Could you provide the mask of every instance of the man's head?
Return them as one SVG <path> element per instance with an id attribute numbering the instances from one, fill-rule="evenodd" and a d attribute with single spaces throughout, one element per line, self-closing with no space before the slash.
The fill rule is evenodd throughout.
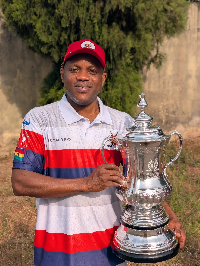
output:
<path id="1" fill-rule="evenodd" d="M 107 75 L 104 71 L 105 65 L 105 54 L 102 48 L 93 42 L 89 40 L 85 40 L 83 41 L 79 41 L 71 44 L 68 49 L 64 59 L 62 67 L 60 72 L 61 74 L 61 78 L 64 84 L 68 100 L 74 108 L 82 106 L 87 106 L 94 102 L 104 83 Z"/>

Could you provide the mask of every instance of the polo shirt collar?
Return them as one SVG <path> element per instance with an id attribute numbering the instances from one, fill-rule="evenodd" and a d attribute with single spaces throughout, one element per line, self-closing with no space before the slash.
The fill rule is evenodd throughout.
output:
<path id="1" fill-rule="evenodd" d="M 83 116 L 79 115 L 76 111 L 71 105 L 68 101 L 65 94 L 64 94 L 62 98 L 58 103 L 59 108 L 62 115 L 66 123 L 67 124 L 71 124 L 80 121 L 81 119 L 85 119 Z M 112 125 L 112 120 L 109 112 L 107 106 L 105 106 L 102 102 L 98 96 L 97 98 L 100 109 L 100 112 L 92 123 L 92 124 L 96 123 L 100 123 L 104 122 L 104 123 Z"/>

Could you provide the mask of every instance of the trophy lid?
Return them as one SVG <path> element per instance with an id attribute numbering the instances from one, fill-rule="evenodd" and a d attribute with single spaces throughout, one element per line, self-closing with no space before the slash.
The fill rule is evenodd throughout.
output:
<path id="1" fill-rule="evenodd" d="M 135 121 L 135 125 L 132 127 L 128 129 L 129 133 L 127 133 L 125 138 L 128 140 L 133 141 L 154 141 L 168 138 L 170 136 L 164 134 L 162 131 L 161 127 L 157 126 L 152 126 L 150 125 L 153 118 L 144 112 L 144 108 L 148 105 L 145 99 L 145 95 L 143 92 L 140 96 L 140 99 L 137 105 L 141 110 L 141 111 L 138 115 L 134 117 Z"/>

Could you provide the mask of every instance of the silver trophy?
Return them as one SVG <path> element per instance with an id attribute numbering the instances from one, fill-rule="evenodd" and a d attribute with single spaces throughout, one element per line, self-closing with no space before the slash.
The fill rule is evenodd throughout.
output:
<path id="1" fill-rule="evenodd" d="M 107 163 L 104 156 L 104 148 L 107 141 L 116 143 L 116 148 L 121 151 L 123 162 L 124 184 L 116 189 L 116 193 L 119 199 L 126 204 L 120 220 L 121 224 L 115 233 L 111 245 L 114 253 L 121 258 L 129 261 L 141 263 L 150 263 L 163 261 L 174 257 L 178 252 L 179 248 L 179 244 L 173 232 L 168 229 L 169 218 L 161 204 L 168 199 L 172 191 L 172 187 L 167 179 L 166 168 L 170 165 L 177 159 L 181 152 L 183 140 L 181 134 L 176 131 L 166 136 L 160 127 L 150 125 L 152 118 L 145 113 L 144 109 L 147 105 L 144 94 L 141 94 L 139 102 L 137 106 L 141 108 L 141 112 L 135 118 L 135 126 L 131 127 L 125 137 L 112 139 L 114 138 L 109 137 L 105 139 L 102 145 L 102 155 L 105 163 Z M 170 138 L 174 134 L 178 135 L 180 143 L 180 147 L 176 156 L 169 163 L 165 164 L 165 150 Z"/>

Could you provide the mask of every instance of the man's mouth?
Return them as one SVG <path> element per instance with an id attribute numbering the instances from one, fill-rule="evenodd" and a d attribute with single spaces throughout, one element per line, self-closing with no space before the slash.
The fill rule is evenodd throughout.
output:
<path id="1" fill-rule="evenodd" d="M 85 86 L 77 85 L 76 87 L 75 85 L 76 90 L 81 93 L 83 93 L 88 92 L 91 88 L 91 86 Z"/>

